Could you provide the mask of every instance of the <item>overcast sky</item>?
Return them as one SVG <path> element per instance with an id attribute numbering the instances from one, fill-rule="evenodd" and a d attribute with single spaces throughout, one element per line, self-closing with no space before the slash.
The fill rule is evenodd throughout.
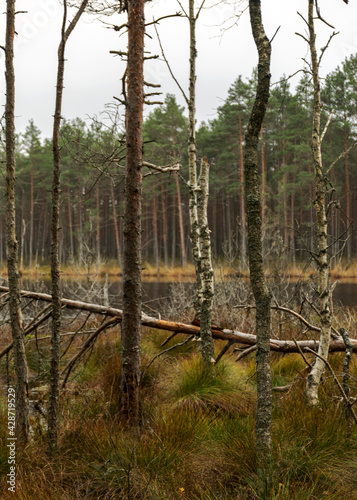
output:
<path id="1" fill-rule="evenodd" d="M 27 10 L 28 14 L 18 14 L 17 19 L 17 32 L 15 68 L 16 74 L 16 102 L 17 130 L 22 133 L 31 117 L 46 137 L 51 136 L 52 118 L 54 107 L 57 55 L 62 12 L 59 0 L 17 0 L 16 10 Z M 197 115 L 199 121 L 212 119 L 215 115 L 217 108 L 227 96 L 228 88 L 239 75 L 249 77 L 258 60 L 250 29 L 248 11 L 244 12 L 238 23 L 224 33 L 223 28 L 235 24 L 232 16 L 246 6 L 248 2 L 229 1 L 233 5 L 207 0 L 206 4 L 213 7 L 203 9 L 197 28 L 198 48 Z M 68 119 L 98 115 L 113 98 L 120 95 L 121 85 L 120 80 L 126 65 L 119 58 L 109 54 L 109 50 L 126 50 L 126 38 L 92 17 L 85 15 L 67 43 L 63 115 Z M 272 63 L 272 82 L 278 80 L 283 74 L 291 75 L 303 66 L 302 58 L 308 56 L 306 43 L 295 32 L 303 33 L 306 27 L 297 10 L 307 17 L 307 0 L 262 0 L 264 26 L 270 39 L 281 26 L 273 42 Z M 348 6 L 341 0 L 319 0 L 322 16 L 341 33 L 334 38 L 322 62 L 322 76 L 334 69 L 347 56 L 357 51 L 357 1 L 352 0 Z M 168 58 L 177 78 L 185 90 L 188 84 L 188 23 L 185 17 L 163 20 L 158 28 Z M 155 60 L 146 63 L 145 76 L 146 81 L 161 84 L 163 93 L 175 93 L 180 103 L 184 102 L 163 61 Z M 180 10 L 176 0 L 155 0 L 146 6 L 146 20 Z M 318 21 L 318 47 L 323 47 L 333 30 Z M 147 38 L 147 49 L 153 54 L 160 54 L 154 31 L 151 27 L 148 31 L 152 38 Z M 0 50 L 2 106 L 4 103 L 4 55 Z M 119 25 L 125 22 L 125 15 L 116 15 L 104 21 Z M 5 15 L 2 14 L 0 27 L 4 44 L 5 32 Z M 189 1 L 182 0 L 182 4 L 185 8 Z M 301 74 L 291 82 L 297 82 Z"/>

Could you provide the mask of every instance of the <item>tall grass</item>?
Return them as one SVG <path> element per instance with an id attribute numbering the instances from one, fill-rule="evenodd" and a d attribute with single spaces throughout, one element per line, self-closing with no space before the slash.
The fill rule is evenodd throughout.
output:
<path id="1" fill-rule="evenodd" d="M 117 415 L 120 380 L 120 348 L 115 331 L 97 342 L 91 357 L 77 371 L 62 394 L 61 411 L 60 453 L 57 460 L 51 462 L 46 455 L 46 422 L 31 414 L 33 439 L 25 451 L 18 455 L 16 500 L 67 500 L 87 499 L 190 500 L 262 500 L 257 472 L 255 441 L 255 405 L 254 356 L 237 363 L 228 357 L 222 359 L 213 371 L 207 371 L 202 365 L 193 343 L 159 357 L 148 369 L 142 382 L 142 426 L 138 433 L 130 433 Z M 274 393 L 273 450 L 275 476 L 269 498 L 283 500 L 329 499 L 334 500 L 357 500 L 357 431 L 347 425 L 343 406 L 331 378 L 326 376 L 321 391 L 321 404 L 319 408 L 307 408 L 304 399 L 304 380 L 295 383 L 288 393 Z M 274 355 L 272 361 L 273 385 L 286 385 L 305 367 L 299 355 Z M 168 334 L 148 331 L 143 337 L 143 367 L 147 366 L 152 358 L 162 350 L 161 345 Z M 14 499 L 6 486 L 7 458 L 5 426 L 0 425 L 0 499 Z M 337 373 L 341 370 L 343 355 L 337 355 L 330 360 Z M 6 406 L 0 406 L 0 420 L 4 423 Z M 350 372 L 356 377 L 357 364 L 354 360 Z M 177 338 L 165 347 L 181 340 Z"/>

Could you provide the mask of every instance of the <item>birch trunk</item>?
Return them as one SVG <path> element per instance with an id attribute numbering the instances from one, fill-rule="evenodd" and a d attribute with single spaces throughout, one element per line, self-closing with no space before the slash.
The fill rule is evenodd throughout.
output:
<path id="1" fill-rule="evenodd" d="M 20 292 L 18 266 L 18 243 L 16 238 L 15 213 L 15 172 L 16 168 L 15 153 L 15 125 L 14 121 L 15 95 L 15 77 L 13 61 L 14 57 L 15 11 L 15 0 L 7 0 L 5 61 L 6 91 L 5 117 L 6 127 L 6 229 L 7 259 L 9 290 L 9 300 L 10 318 L 13 341 L 16 378 L 16 437 L 23 445 L 29 440 L 29 414 L 28 391 L 28 373 L 25 349 L 20 301 Z"/>
<path id="2" fill-rule="evenodd" d="M 259 55 L 257 92 L 249 120 L 245 137 L 245 153 L 244 157 L 246 200 L 246 209 L 248 229 L 248 247 L 250 274 L 250 278 L 256 305 L 256 324 L 257 346 L 256 356 L 257 368 L 257 401 L 256 428 L 258 463 L 258 470 L 267 489 L 271 480 L 271 429 L 272 407 L 272 393 L 270 359 L 270 310 L 271 296 L 266 283 L 263 266 L 262 249 L 262 204 L 258 173 L 258 141 L 269 97 L 270 77 L 270 64 L 271 50 L 270 43 L 264 31 L 261 16 L 261 0 L 250 0 L 249 5 L 251 25 L 254 39 Z"/>
<path id="3" fill-rule="evenodd" d="M 211 241 L 207 215 L 209 192 L 209 163 L 205 156 L 201 161 L 201 170 L 199 178 L 199 190 L 197 194 L 197 216 L 199 232 L 200 270 L 201 275 L 200 277 L 202 290 L 202 294 L 200 308 L 200 333 L 202 341 L 202 359 L 206 366 L 214 363 L 214 345 L 212 335 L 211 322 L 212 304 L 214 293 L 214 276 L 211 255 Z"/>
<path id="4" fill-rule="evenodd" d="M 313 115 L 312 146 L 313 159 L 315 179 L 315 207 L 317 230 L 317 257 L 318 289 L 319 303 L 318 307 L 320 315 L 321 327 L 320 340 L 318 353 L 323 359 L 327 359 L 328 355 L 331 333 L 331 312 L 329 278 L 329 264 L 327 233 L 328 225 L 326 210 L 326 193 L 327 187 L 322 165 L 320 130 L 321 101 L 320 96 L 319 63 L 316 47 L 316 37 L 314 23 L 314 0 L 309 0 L 308 17 L 309 37 L 309 41 L 314 92 Z M 318 390 L 321 378 L 325 370 L 325 365 L 322 359 L 316 357 L 313 367 L 307 379 L 306 395 L 309 406 L 318 404 Z"/>
<path id="5" fill-rule="evenodd" d="M 189 207 L 191 231 L 190 236 L 195 267 L 196 280 L 194 306 L 195 316 L 201 320 L 202 358 L 205 365 L 210 365 L 214 359 L 214 347 L 211 329 L 211 317 L 213 294 L 213 272 L 211 258 L 211 249 L 210 232 L 208 226 L 207 212 L 209 187 L 209 165 L 206 157 L 202 160 L 201 165 L 200 180 L 197 179 L 196 125 L 196 60 L 197 56 L 196 39 L 196 23 L 199 13 L 195 15 L 194 0 L 189 0 L 190 48 L 190 66 L 188 107 L 189 111 L 188 140 L 189 172 L 189 178 L 190 194 Z"/>
<path id="6" fill-rule="evenodd" d="M 142 159 L 143 139 L 142 135 L 143 115 L 143 88 L 144 80 L 143 75 L 145 23 L 144 16 L 144 0 L 128 0 L 128 50 L 126 120 L 126 150 L 125 183 L 124 238 L 123 281 L 123 310 L 122 333 L 122 383 L 121 400 L 123 413 L 130 427 L 136 427 L 139 423 L 139 393 L 141 369 L 141 308 L 142 302 L 141 261 L 141 224 L 142 202 Z"/>

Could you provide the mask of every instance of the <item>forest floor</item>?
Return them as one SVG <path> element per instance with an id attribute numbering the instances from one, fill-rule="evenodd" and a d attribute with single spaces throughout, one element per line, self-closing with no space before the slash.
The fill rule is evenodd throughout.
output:
<path id="1" fill-rule="evenodd" d="M 254 425 L 256 397 L 255 353 L 235 363 L 237 352 L 231 351 L 219 362 L 212 374 L 202 367 L 196 341 L 180 345 L 156 359 L 144 373 L 141 389 L 142 403 L 142 425 L 138 433 L 129 433 L 118 415 L 120 379 L 120 328 L 115 326 L 100 337 L 90 353 L 75 369 L 61 395 L 61 425 L 58 460 L 50 460 L 46 453 L 46 410 L 48 399 L 49 340 L 37 343 L 34 338 L 28 340 L 27 351 L 30 373 L 31 441 L 25 450 L 17 454 L 16 497 L 7 490 L 8 457 L 6 427 L 0 424 L 0 498 L 24 500 L 98 500 L 130 499 L 145 500 L 230 500 L 256 500 L 266 498 L 280 500 L 328 499 L 333 500 L 357 500 L 357 427 L 347 419 L 343 403 L 331 377 L 327 373 L 320 389 L 320 404 L 318 408 L 307 408 L 304 396 L 306 371 L 304 361 L 299 354 L 272 354 L 273 387 L 284 386 L 294 381 L 289 391 L 273 393 L 273 449 L 274 473 L 272 490 L 268 498 L 261 495 L 257 470 Z M 187 338 L 179 335 L 162 348 L 168 333 L 143 328 L 142 365 L 144 369 L 156 355 Z M 335 311 L 337 323 L 348 328 L 356 324 L 355 312 Z M 284 328 L 284 337 L 299 338 L 296 323 L 279 319 Z M 62 360 L 63 366 L 85 341 L 78 334 Z M 336 375 L 341 375 L 344 354 L 334 354 L 329 358 Z M 351 396 L 356 397 L 357 359 L 353 358 L 351 366 Z M 0 362 L 1 379 L 6 387 L 7 376 L 13 381 L 13 371 L 8 374 L 4 357 Z M 74 332 L 84 318 L 71 318 L 64 333 Z M 0 422 L 6 422 L 6 407 L 3 399 L 0 405 Z M 248 312 L 245 319 L 245 331 L 254 327 Z M 230 323 L 231 317 L 222 318 L 228 311 L 220 309 L 221 320 Z M 216 353 L 224 346 L 221 342 L 216 342 Z M 86 329 L 92 328 L 93 317 L 86 325 Z"/>

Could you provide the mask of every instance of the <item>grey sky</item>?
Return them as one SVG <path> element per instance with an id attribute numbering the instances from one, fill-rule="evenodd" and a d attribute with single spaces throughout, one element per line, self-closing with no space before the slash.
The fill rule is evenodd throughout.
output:
<path id="1" fill-rule="evenodd" d="M 33 118 L 46 137 L 51 135 L 52 119 L 54 105 L 56 70 L 56 55 L 61 23 L 62 8 L 58 0 L 17 0 L 17 10 L 28 10 L 27 14 L 20 14 L 17 19 L 16 74 L 17 97 L 16 110 L 18 131 L 24 131 L 29 119 Z M 218 107 L 226 97 L 228 88 L 239 74 L 249 77 L 257 61 L 257 57 L 250 30 L 248 12 L 244 13 L 237 25 L 223 34 L 220 24 L 248 4 L 243 2 L 234 9 L 232 0 L 229 4 L 207 0 L 207 8 L 203 9 L 197 28 L 198 48 L 197 114 L 199 121 L 212 119 Z M 109 54 L 109 50 L 126 50 L 126 38 L 86 15 L 68 41 L 63 115 L 69 119 L 79 116 L 84 119 L 89 115 L 99 114 L 115 95 L 120 96 L 120 79 L 124 70 L 124 63 L 119 58 Z M 305 15 L 307 10 L 307 0 L 262 0 L 264 24 L 269 38 L 281 27 L 273 42 L 272 69 L 273 81 L 279 80 L 283 73 L 290 75 L 303 66 L 302 58 L 308 55 L 306 43 L 295 32 L 304 32 L 305 26 L 297 11 Z M 357 51 L 357 2 L 352 0 L 348 6 L 341 0 L 319 0 L 322 15 L 340 33 L 333 41 L 323 60 L 322 69 L 323 75 L 332 70 L 347 56 Z M 188 24 L 185 18 L 161 21 L 159 31 L 168 59 L 183 88 L 187 89 L 188 73 Z M 169 92 L 177 94 L 180 103 L 185 104 L 163 61 L 146 62 L 146 79 L 154 83 L 161 83 L 164 94 Z M 176 0 L 155 0 L 146 8 L 146 20 L 180 10 Z M 319 21 L 318 26 L 318 47 L 324 46 L 332 30 Z M 154 30 L 150 28 L 149 33 L 154 40 L 147 39 L 147 49 L 154 54 L 159 52 Z M 4 104 L 4 56 L 1 50 L 1 97 Z M 125 22 L 125 15 L 118 16 L 105 20 L 119 25 Z M 5 14 L 2 14 L 0 28 L 4 38 Z M 182 6 L 186 6 L 188 0 L 182 0 Z M 299 74 L 292 83 L 300 78 Z"/>

